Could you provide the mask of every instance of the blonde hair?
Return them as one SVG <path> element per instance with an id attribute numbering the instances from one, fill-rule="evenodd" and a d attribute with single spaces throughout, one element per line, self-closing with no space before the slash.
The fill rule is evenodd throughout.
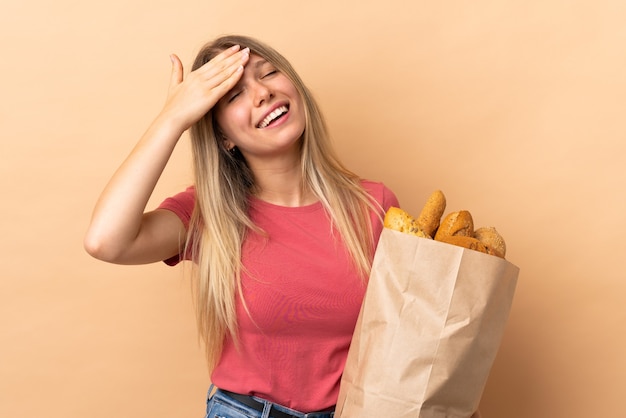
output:
<path id="1" fill-rule="evenodd" d="M 240 276 L 242 272 L 241 251 L 246 234 L 253 230 L 261 233 L 248 216 L 249 196 L 255 192 L 254 176 L 240 152 L 231 153 L 225 149 L 223 136 L 211 110 L 190 131 L 191 137 L 196 193 L 196 202 L 189 228 L 187 247 L 194 261 L 194 291 L 196 299 L 196 312 L 199 335 L 205 346 L 209 369 L 213 368 L 218 360 L 226 337 L 230 335 L 237 344 L 236 294 L 241 290 Z M 382 217 L 382 209 L 363 188 L 359 177 L 345 168 L 332 149 L 325 122 L 313 97 L 289 62 L 274 49 L 252 38 L 241 36 L 225 36 L 205 45 L 198 54 L 192 69 L 198 69 L 220 52 L 234 45 L 250 48 L 250 52 L 264 58 L 290 79 L 303 99 L 306 121 L 301 143 L 302 188 L 311 190 L 322 203 L 354 263 L 356 270 L 364 279 L 369 274 L 375 245 L 370 220 L 371 210 Z"/>

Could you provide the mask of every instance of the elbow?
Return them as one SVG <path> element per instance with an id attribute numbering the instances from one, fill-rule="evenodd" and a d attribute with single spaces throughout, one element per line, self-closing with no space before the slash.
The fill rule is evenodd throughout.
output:
<path id="1" fill-rule="evenodd" d="M 115 246 L 111 245 L 108 240 L 95 234 L 88 232 L 85 236 L 83 242 L 83 246 L 86 252 L 91 256 L 99 260 L 111 263 L 118 263 L 120 253 L 116 251 Z"/>

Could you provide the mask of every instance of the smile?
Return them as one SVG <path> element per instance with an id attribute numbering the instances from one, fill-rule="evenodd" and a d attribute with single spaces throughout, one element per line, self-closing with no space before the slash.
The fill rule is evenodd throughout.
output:
<path id="1" fill-rule="evenodd" d="M 265 128 L 288 112 L 288 107 L 284 105 L 279 107 L 266 116 L 256 127 L 261 129 Z"/>

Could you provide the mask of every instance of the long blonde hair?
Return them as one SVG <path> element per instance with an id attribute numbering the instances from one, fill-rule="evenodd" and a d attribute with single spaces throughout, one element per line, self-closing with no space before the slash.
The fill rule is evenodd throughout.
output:
<path id="1" fill-rule="evenodd" d="M 205 346 L 209 369 L 213 368 L 218 360 L 226 337 L 230 335 L 237 344 L 236 294 L 241 294 L 240 277 L 242 272 L 241 255 L 242 244 L 249 230 L 258 230 L 248 216 L 249 196 L 255 192 L 254 176 L 240 152 L 231 153 L 225 149 L 223 135 L 215 120 L 213 111 L 209 111 L 190 131 L 191 137 L 196 193 L 196 202 L 189 228 L 187 247 L 194 261 L 194 288 L 196 300 L 196 312 L 199 335 Z M 345 168 L 332 149 L 325 122 L 313 97 L 289 62 L 274 49 L 252 38 L 241 36 L 223 36 L 205 45 L 197 55 L 192 70 L 200 67 L 222 51 L 234 45 L 250 48 L 250 52 L 264 58 L 290 79 L 303 99 L 306 120 L 301 145 L 302 187 L 311 190 L 321 202 L 349 253 L 359 274 L 364 278 L 369 274 L 375 245 L 370 220 L 371 210 L 382 215 L 382 209 L 363 188 L 359 177 Z"/>

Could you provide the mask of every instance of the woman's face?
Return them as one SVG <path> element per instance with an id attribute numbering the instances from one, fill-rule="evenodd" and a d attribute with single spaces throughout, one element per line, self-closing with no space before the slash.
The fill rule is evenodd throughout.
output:
<path id="1" fill-rule="evenodd" d="M 305 115 L 303 101 L 298 91 L 290 80 L 262 57 L 251 53 L 240 80 L 218 103 L 215 110 L 216 119 L 226 139 L 227 148 L 237 146 L 247 160 L 281 155 L 296 150 L 296 146 L 303 133 L 305 126 Z"/>

